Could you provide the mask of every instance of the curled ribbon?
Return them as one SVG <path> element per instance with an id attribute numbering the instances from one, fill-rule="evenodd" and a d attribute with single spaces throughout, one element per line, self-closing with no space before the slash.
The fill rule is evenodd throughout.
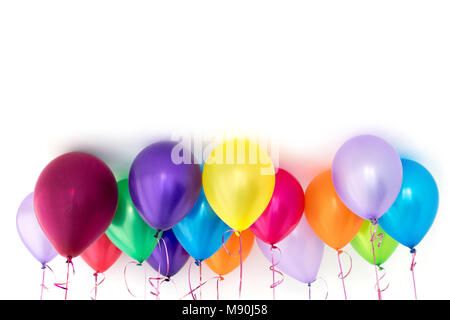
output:
<path id="1" fill-rule="evenodd" d="M 308 282 L 309 296 L 309 300 L 311 300 L 311 284 L 315 283 L 318 280 L 320 280 L 325 284 L 326 288 L 326 294 L 324 300 L 327 300 L 329 292 L 329 290 L 327 282 L 324 278 L 320 277 L 316 278 L 313 282 L 309 283 Z"/>
<path id="2" fill-rule="evenodd" d="M 375 251 L 374 241 L 379 238 L 380 238 L 377 247 L 380 247 L 383 238 L 383 234 L 381 233 L 375 236 L 378 225 L 378 222 L 376 218 L 372 219 L 371 220 L 372 225 L 370 227 L 370 231 L 372 231 L 372 226 L 375 226 L 370 240 L 371 242 L 373 255 L 374 265 L 375 269 L 376 283 L 378 294 L 378 300 L 382 300 L 381 290 L 380 289 L 378 273 L 376 260 Z"/>
<path id="3" fill-rule="evenodd" d="M 203 282 L 199 282 L 201 283 L 197 286 L 198 287 L 192 288 L 191 280 L 190 279 L 192 263 L 197 263 L 196 259 L 189 264 L 188 273 L 188 279 L 189 287 L 190 291 L 182 297 L 179 299 L 181 300 L 190 295 L 192 296 L 193 300 L 197 300 L 197 296 L 194 292 L 213 279 L 223 280 L 223 277 L 219 275 L 220 276 L 214 276 Z M 217 287 L 218 289 L 218 284 Z"/>
<path id="4" fill-rule="evenodd" d="M 165 250 L 166 262 L 166 276 L 161 276 L 160 269 L 160 264 L 159 262 L 158 269 L 158 276 L 156 277 L 151 277 L 147 279 L 154 290 L 149 292 L 153 295 L 154 295 L 157 300 L 159 300 L 160 296 L 160 291 L 159 289 L 160 285 L 160 281 L 170 281 L 170 277 L 167 276 L 169 274 L 170 268 L 169 263 L 169 259 L 167 245 L 164 239 L 161 237 L 158 242 L 158 247 L 161 254 L 161 247 L 160 243 L 162 242 L 164 246 Z M 156 286 L 152 281 L 152 280 L 156 281 Z"/>
<path id="5" fill-rule="evenodd" d="M 68 264 L 67 269 L 66 283 L 56 283 L 55 281 L 54 286 L 55 286 L 64 290 L 65 290 L 65 300 L 67 300 L 67 296 L 68 288 L 69 282 L 70 284 L 69 278 L 70 266 L 72 269 L 72 275 L 75 276 L 75 269 L 72 261 L 72 257 L 69 256 L 67 259 L 66 263 Z"/>
<path id="6" fill-rule="evenodd" d="M 275 301 L 275 287 L 276 287 L 281 284 L 284 280 L 284 276 L 282 272 L 276 269 L 276 266 L 280 263 L 281 259 L 281 251 L 277 246 L 273 245 L 272 244 L 271 250 L 272 260 L 272 264 L 269 268 L 270 272 L 271 270 L 273 274 L 273 282 L 270 286 L 271 289 L 273 289 L 273 298 Z M 279 259 L 275 264 L 274 257 L 274 250 L 277 250 L 279 253 Z M 281 279 L 275 282 L 275 274 L 277 274 L 281 276 Z"/>
<path id="7" fill-rule="evenodd" d="M 352 269 L 352 258 L 350 254 L 345 251 L 341 250 L 338 250 L 338 259 L 341 254 L 345 254 L 349 259 L 349 263 L 350 263 L 349 269 L 345 275 L 343 275 L 342 267 L 340 273 L 338 274 L 338 278 L 342 280 L 346 278 L 351 273 Z M 340 260 L 339 263 L 340 265 Z"/>
<path id="8" fill-rule="evenodd" d="M 104 282 L 106 277 L 105 276 L 103 273 L 99 273 L 97 272 L 93 274 L 93 275 L 95 279 L 95 283 L 94 288 L 91 289 L 91 300 L 97 300 L 97 288 Z M 102 279 L 99 283 L 98 280 L 98 275 L 102 275 L 103 278 Z M 94 297 L 92 297 L 92 293 L 94 290 Z"/>
<path id="9" fill-rule="evenodd" d="M 379 278 L 379 282 L 384 279 L 387 273 L 385 269 L 383 267 L 379 266 L 378 267 L 379 268 L 378 270 L 383 273 L 382 274 Z M 390 284 L 389 285 L 389 281 L 386 286 L 382 289 L 379 291 L 383 292 L 387 290 Z M 375 289 L 377 289 L 377 284 L 374 285 Z"/>
<path id="10" fill-rule="evenodd" d="M 230 230 L 225 231 L 223 235 L 222 236 L 222 244 L 225 250 L 230 256 L 235 257 L 239 256 L 240 258 L 240 272 L 239 291 L 239 299 L 241 298 L 242 286 L 243 266 L 242 246 L 242 242 L 241 235 L 239 231 L 232 229 L 228 229 Z M 231 253 L 230 252 L 226 246 L 224 238 L 225 234 L 229 232 L 233 232 L 238 234 L 239 240 L 240 242 L 239 253 L 238 255 L 234 255 Z"/>
<path id="11" fill-rule="evenodd" d="M 139 263 L 135 261 L 131 261 L 127 263 L 124 268 L 124 279 L 126 287 L 129 293 L 134 297 L 136 297 L 136 296 L 130 289 L 127 280 L 127 269 L 130 264 L 133 264 L 139 267 L 143 267 L 142 263 Z M 146 273 L 145 267 L 144 266 L 145 279 L 147 278 Z M 146 292 L 146 288 L 144 291 Z M 146 280 L 145 283 L 146 285 Z"/>
<path id="12" fill-rule="evenodd" d="M 410 252 L 412 255 L 412 260 L 410 268 L 410 270 L 412 274 L 413 285 L 414 287 L 415 300 L 417 300 L 417 296 L 416 285 L 415 280 L 414 269 L 416 265 L 415 259 L 416 253 L 416 249 L 414 248 L 410 250 Z"/>

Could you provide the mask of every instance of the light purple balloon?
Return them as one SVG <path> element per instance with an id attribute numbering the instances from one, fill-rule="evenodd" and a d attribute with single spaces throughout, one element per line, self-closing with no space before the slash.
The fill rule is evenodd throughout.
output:
<path id="1" fill-rule="evenodd" d="M 304 215 L 297 226 L 285 239 L 275 245 L 281 250 L 273 250 L 275 264 L 277 264 L 275 268 L 301 282 L 309 284 L 315 281 L 320 267 L 324 249 L 324 244 L 316 235 L 311 228 Z M 272 263 L 272 250 L 270 245 L 256 238 L 259 247 L 266 258 Z"/>
<path id="2" fill-rule="evenodd" d="M 401 160 L 399 156 L 393 147 L 381 138 L 370 135 L 362 135 L 353 138 L 344 143 L 335 155 L 332 166 L 332 180 L 337 193 L 346 206 L 353 212 L 363 218 L 369 220 L 379 219 L 391 206 L 394 202 L 401 188 L 403 175 L 403 170 Z"/>
<path id="3" fill-rule="evenodd" d="M 31 193 L 23 200 L 18 210 L 16 218 L 16 224 L 19 235 L 23 243 L 30 252 L 42 265 L 47 263 L 57 256 L 57 252 L 52 245 L 43 232 L 36 217 L 33 204 L 33 193 Z"/>

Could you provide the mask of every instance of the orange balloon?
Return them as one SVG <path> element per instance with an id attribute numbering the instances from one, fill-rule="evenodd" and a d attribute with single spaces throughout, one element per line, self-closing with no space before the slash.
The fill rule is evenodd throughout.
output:
<path id="1" fill-rule="evenodd" d="M 318 237 L 329 246 L 337 250 L 341 249 L 351 241 L 358 232 L 364 221 L 365 220 L 358 216 L 348 209 L 340 199 L 336 192 L 332 182 L 331 169 L 316 176 L 307 187 L 305 195 L 305 214 L 308 222 Z"/>
<path id="2" fill-rule="evenodd" d="M 223 246 L 213 255 L 205 261 L 208 266 L 212 271 L 221 276 L 229 273 L 240 265 L 240 260 L 239 253 L 240 243 L 239 238 L 234 232 L 225 244 L 225 245 L 228 250 L 228 253 Z M 255 237 L 251 231 L 248 229 L 243 231 L 242 231 L 240 236 L 242 239 L 242 248 L 243 260 L 245 260 L 249 255 L 254 243 Z"/>

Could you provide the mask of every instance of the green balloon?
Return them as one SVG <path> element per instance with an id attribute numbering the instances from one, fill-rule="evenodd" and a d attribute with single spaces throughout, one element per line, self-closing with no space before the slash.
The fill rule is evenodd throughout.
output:
<path id="1" fill-rule="evenodd" d="M 118 187 L 118 203 L 116 212 L 113 220 L 106 232 L 107 237 L 112 241 L 114 245 L 141 264 L 144 261 L 149 257 L 156 246 L 161 236 L 159 233 L 157 239 L 155 236 L 158 231 L 152 228 L 143 220 L 133 204 L 129 191 L 128 183 L 128 179 L 123 179 L 117 183 Z"/>
<path id="2" fill-rule="evenodd" d="M 371 264 L 374 264 L 374 262 L 371 239 L 374 228 L 375 226 L 371 227 L 371 221 L 366 220 L 361 227 L 359 231 L 356 235 L 351 242 L 352 247 L 358 252 L 358 254 Z M 391 237 L 378 225 L 376 231 L 376 236 L 382 232 L 383 236 L 380 247 L 378 247 L 379 237 L 374 240 L 375 255 L 376 265 L 379 266 L 385 262 L 390 257 L 397 247 L 399 243 Z"/>

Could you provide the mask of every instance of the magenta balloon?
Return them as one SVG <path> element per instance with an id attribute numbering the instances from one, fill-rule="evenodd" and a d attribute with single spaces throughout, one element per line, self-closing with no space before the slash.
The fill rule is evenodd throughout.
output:
<path id="1" fill-rule="evenodd" d="M 332 176 L 333 184 L 339 197 L 350 210 L 364 219 L 371 220 L 377 219 L 383 215 L 391 206 L 394 202 L 400 190 L 402 183 L 403 172 L 401 160 L 394 148 L 381 138 L 369 135 L 362 135 L 353 138 L 344 143 L 335 155 L 332 166 Z"/>
<path id="2" fill-rule="evenodd" d="M 34 195 L 34 206 L 37 218 L 44 232 L 59 254 L 65 257 L 75 257 L 79 255 L 103 234 L 110 224 L 114 216 L 117 204 L 118 193 L 117 186 L 113 173 L 101 160 L 89 154 L 80 152 L 73 152 L 59 156 L 48 164 L 41 173 L 36 184 Z"/>
<path id="3" fill-rule="evenodd" d="M 33 193 L 31 193 L 23 200 L 18 210 L 16 218 L 16 224 L 18 233 L 22 241 L 31 254 L 43 265 L 47 263 L 56 257 L 57 253 L 50 242 L 45 235 L 39 224 L 34 211 L 33 202 Z"/>
<path id="4" fill-rule="evenodd" d="M 311 283 L 315 281 L 319 270 L 324 250 L 324 244 L 315 234 L 309 225 L 304 215 L 295 229 L 284 239 L 276 245 L 280 250 L 273 250 L 274 256 L 274 262 L 279 264 L 275 268 L 299 281 L 305 283 Z M 257 239 L 258 245 L 265 257 L 271 262 L 272 260 L 271 245 L 265 243 L 261 240 Z"/>
<path id="5" fill-rule="evenodd" d="M 302 216 L 304 208 L 304 192 L 299 182 L 288 172 L 282 169 L 278 169 L 275 178 L 275 185 L 272 197 L 268 205 L 262 214 L 253 224 L 250 228 L 256 237 L 271 245 L 277 243 L 286 237 L 296 226 L 299 222 Z"/>

